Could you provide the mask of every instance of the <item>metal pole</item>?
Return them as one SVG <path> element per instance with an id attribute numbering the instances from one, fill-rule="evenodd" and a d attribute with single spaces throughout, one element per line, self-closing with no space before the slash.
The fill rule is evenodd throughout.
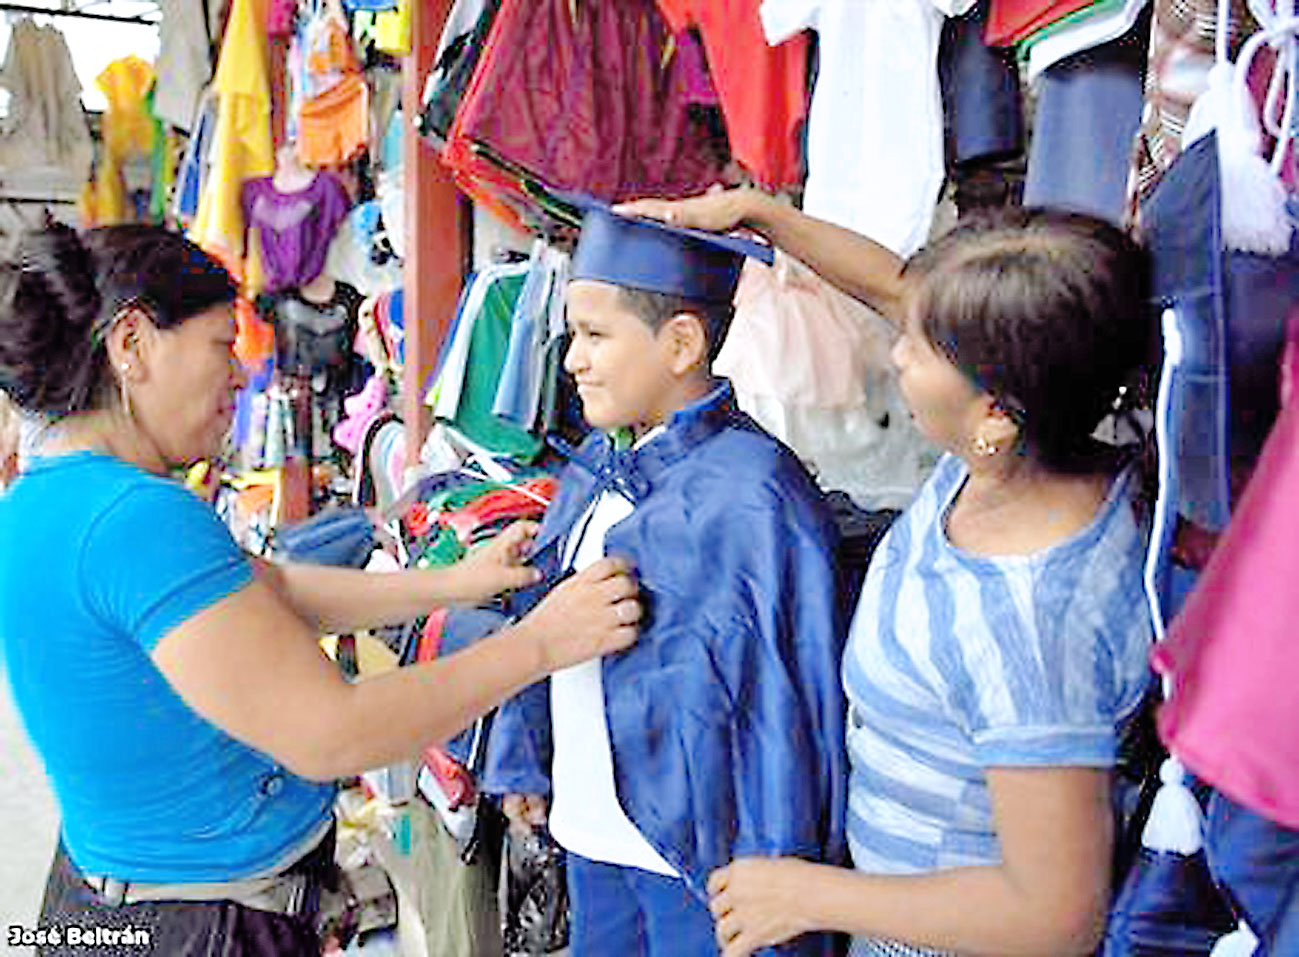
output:
<path id="1" fill-rule="evenodd" d="M 66 17 L 139 24 L 157 26 L 161 20 L 155 19 L 148 19 L 142 16 L 123 16 L 35 6 L 7 3 L 0 3 L 0 11 L 8 11 L 32 14 L 42 14 L 58 17 Z"/>

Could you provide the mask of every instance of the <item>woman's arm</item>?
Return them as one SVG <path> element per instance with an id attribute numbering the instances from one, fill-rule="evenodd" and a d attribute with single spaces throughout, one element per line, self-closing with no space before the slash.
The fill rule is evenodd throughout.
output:
<path id="1" fill-rule="evenodd" d="M 987 772 L 1004 862 L 997 866 L 967 867 L 914 876 L 878 876 L 791 859 L 741 859 L 714 873 L 708 883 L 723 957 L 738 957 L 812 930 L 833 930 L 971 954 L 1012 955 L 1091 954 L 1102 932 L 1108 905 L 1112 834 L 1108 770 L 1080 768 L 1017 769 L 993 768 Z"/>
<path id="2" fill-rule="evenodd" d="M 791 205 L 753 188 L 740 188 L 679 200 L 643 199 L 615 206 L 617 212 L 660 220 L 673 225 L 721 232 L 743 226 L 759 232 L 788 254 L 806 264 L 833 285 L 870 306 L 898 327 L 903 321 L 903 260 L 889 249 L 860 234 L 805 214 Z"/>
<path id="3" fill-rule="evenodd" d="M 514 692 L 561 667 L 624 648 L 634 642 L 640 611 L 634 583 L 622 562 L 605 558 L 559 585 L 524 619 L 456 655 L 404 668 L 352 684 L 344 680 L 335 664 L 324 655 L 306 623 L 264 582 L 256 580 L 182 623 L 162 638 L 151 657 L 169 683 L 195 711 L 236 738 L 270 755 L 300 776 L 326 781 L 411 757 L 427 744 L 442 741 Z"/>
<path id="4" fill-rule="evenodd" d="M 475 604 L 506 590 L 526 587 L 539 581 L 540 572 L 524 563 L 538 526 L 531 522 L 517 522 L 455 565 L 441 569 L 412 569 L 374 574 L 353 569 L 292 563 L 280 565 L 254 558 L 259 579 L 276 592 L 295 613 L 319 632 L 340 633 L 410 621 L 440 605 L 463 603 Z"/>

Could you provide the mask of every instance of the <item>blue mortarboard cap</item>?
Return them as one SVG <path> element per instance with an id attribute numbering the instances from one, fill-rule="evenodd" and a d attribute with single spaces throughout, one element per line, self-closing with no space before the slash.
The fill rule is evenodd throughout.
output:
<path id="1" fill-rule="evenodd" d="M 571 279 L 599 281 L 625 287 L 663 293 L 706 302 L 731 302 L 746 255 L 771 264 L 774 258 L 770 246 L 733 236 L 671 226 L 658 221 L 618 215 L 605 203 L 587 196 L 557 193 L 562 200 L 584 211 L 581 235 L 573 258 Z"/>

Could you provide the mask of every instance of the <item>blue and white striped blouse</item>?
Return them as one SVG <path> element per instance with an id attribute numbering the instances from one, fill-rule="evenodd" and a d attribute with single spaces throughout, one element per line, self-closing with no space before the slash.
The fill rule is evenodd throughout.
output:
<path id="1" fill-rule="evenodd" d="M 847 740 L 851 766 L 848 829 L 855 867 L 871 873 L 917 873 L 952 867 L 998 863 L 1000 854 L 985 773 L 988 766 L 1110 766 L 1114 762 L 1119 728 L 1140 702 L 1151 677 L 1147 661 L 1152 634 L 1142 583 L 1143 541 L 1130 503 L 1136 481 L 1130 469 L 1117 479 L 1093 522 L 1069 539 L 1032 555 L 989 558 L 965 553 L 946 539 L 944 518 L 968 473 L 959 458 L 946 456 L 874 555 L 852 626 L 842 669 L 849 706 Z"/>

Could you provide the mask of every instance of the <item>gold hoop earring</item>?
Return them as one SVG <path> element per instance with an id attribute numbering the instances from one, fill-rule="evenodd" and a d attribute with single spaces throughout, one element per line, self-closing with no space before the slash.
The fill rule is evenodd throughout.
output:
<path id="1" fill-rule="evenodd" d="M 989 457 L 996 454 L 998 450 L 996 446 L 986 440 L 982 435 L 977 435 L 973 441 L 973 445 L 975 453 L 984 457 Z"/>

